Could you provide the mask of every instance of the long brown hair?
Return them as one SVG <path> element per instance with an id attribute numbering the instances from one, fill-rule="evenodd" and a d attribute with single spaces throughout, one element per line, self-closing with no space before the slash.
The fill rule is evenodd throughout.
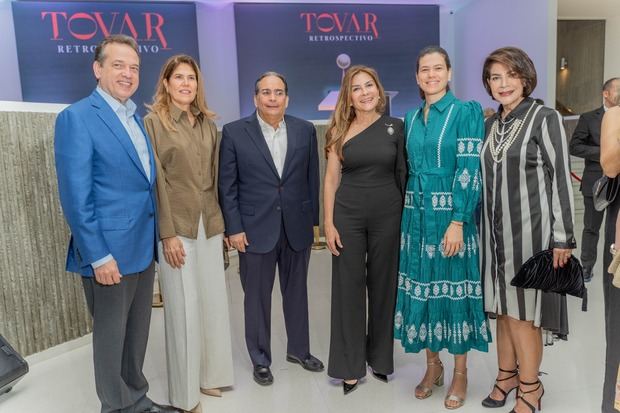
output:
<path id="1" fill-rule="evenodd" d="M 196 75 L 197 85 L 197 90 L 195 98 L 190 107 L 196 109 L 203 115 L 210 119 L 215 118 L 215 113 L 209 110 L 205 98 L 203 78 L 197 63 L 190 55 L 176 55 L 169 58 L 163 66 L 159 76 L 152 105 L 145 105 L 149 110 L 157 115 L 166 130 L 171 131 L 175 130 L 170 113 L 170 105 L 173 104 L 170 96 L 164 84 L 164 80 L 169 81 L 173 73 L 180 64 L 188 64 L 194 71 Z"/>
<path id="2" fill-rule="evenodd" d="M 355 65 L 348 69 L 343 77 L 335 109 L 331 116 L 330 123 L 326 136 L 325 153 L 326 157 L 331 150 L 335 150 L 340 160 L 344 160 L 342 152 L 344 138 L 355 116 L 355 111 L 352 106 L 351 95 L 352 81 L 353 77 L 362 72 L 367 74 L 372 78 L 378 89 L 379 93 L 379 102 L 376 109 L 378 113 L 383 114 L 385 110 L 386 104 L 385 92 L 375 69 L 361 65 Z"/>

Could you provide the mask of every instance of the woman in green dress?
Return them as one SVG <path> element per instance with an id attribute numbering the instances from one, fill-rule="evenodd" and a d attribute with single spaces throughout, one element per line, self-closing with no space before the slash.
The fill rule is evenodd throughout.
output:
<path id="1" fill-rule="evenodd" d="M 437 46 L 429 46 L 422 50 L 417 59 L 416 78 L 423 101 L 420 107 L 408 113 L 405 118 L 405 137 L 409 170 L 404 210 L 402 216 L 398 291 L 395 315 L 395 337 L 400 340 L 406 352 L 417 352 L 426 348 L 427 368 L 424 378 L 415 389 L 415 398 L 424 399 L 432 395 L 432 385 L 443 385 L 444 370 L 438 352 L 445 348 L 456 357 L 452 383 L 444 402 L 446 409 L 460 408 L 465 402 L 467 384 L 467 353 L 471 348 L 487 352 L 490 334 L 483 307 L 478 256 L 478 236 L 475 215 L 481 188 L 479 157 L 484 129 L 482 107 L 476 102 L 461 102 L 450 92 L 448 83 L 451 77 L 450 60 L 445 50 Z"/>

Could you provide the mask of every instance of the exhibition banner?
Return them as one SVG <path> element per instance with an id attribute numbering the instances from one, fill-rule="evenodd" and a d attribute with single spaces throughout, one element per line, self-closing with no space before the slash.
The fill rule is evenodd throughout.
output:
<path id="1" fill-rule="evenodd" d="M 329 118 L 334 106 L 344 71 L 352 65 L 362 64 L 370 66 L 377 70 L 385 89 L 391 97 L 391 115 L 403 116 L 405 112 L 420 102 L 415 76 L 415 63 L 418 52 L 425 46 L 439 44 L 439 6 L 433 5 L 322 4 L 260 4 L 244 3 L 235 5 L 235 15 L 240 103 L 242 116 L 254 111 L 253 97 L 255 80 L 263 72 L 273 70 L 286 76 L 289 86 L 290 101 L 288 113 L 312 120 Z"/>
<path id="2" fill-rule="evenodd" d="M 198 60 L 198 44 L 195 7 L 194 3 L 135 2 L 51 2 L 20 1 L 12 3 L 23 101 L 35 102 L 72 103 L 90 94 L 96 85 L 92 67 L 96 45 L 105 37 L 111 34 L 125 34 L 134 38 L 138 41 L 141 57 L 140 86 L 133 98 L 141 113 L 145 113 L 144 104 L 151 102 L 159 72 L 163 64 L 170 56 L 181 53 L 189 54 Z"/>

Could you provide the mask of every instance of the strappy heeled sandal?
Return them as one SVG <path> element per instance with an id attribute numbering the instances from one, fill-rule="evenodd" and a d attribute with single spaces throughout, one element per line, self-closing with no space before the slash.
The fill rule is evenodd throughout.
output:
<path id="1" fill-rule="evenodd" d="M 444 401 L 444 407 L 449 410 L 453 410 L 457 409 L 461 407 L 465 404 L 465 398 L 462 398 L 452 393 L 448 393 Z M 454 369 L 454 376 L 460 375 L 464 376 L 467 384 L 467 370 L 461 371 Z M 455 405 L 450 405 L 447 403 L 451 401 L 458 403 Z"/>
<path id="2" fill-rule="evenodd" d="M 541 400 L 544 394 L 544 387 L 539 379 L 534 382 L 529 383 L 520 381 L 519 390 L 518 390 L 517 399 L 521 399 L 525 404 L 531 411 L 531 413 L 534 413 L 541 410 Z M 537 408 L 524 398 L 524 395 L 532 393 L 537 391 L 542 387 L 542 392 L 540 396 L 537 400 Z M 522 390 L 521 385 L 530 386 L 538 385 L 533 389 L 526 391 Z M 513 409 L 508 413 L 518 413 Z"/>
<path id="3" fill-rule="evenodd" d="M 432 395 L 432 386 L 428 387 L 424 385 L 424 380 L 416 386 L 414 394 L 416 398 L 422 400 L 427 398 Z M 441 360 L 438 358 L 434 360 L 427 361 L 427 366 L 440 366 L 441 370 L 439 375 L 433 382 L 433 384 L 439 387 L 444 385 L 444 369 Z"/>
<path id="4" fill-rule="evenodd" d="M 502 407 L 505 405 L 508 395 L 514 390 L 518 388 L 518 385 L 509 389 L 505 390 L 499 387 L 498 383 L 501 382 L 506 381 L 518 376 L 518 368 L 511 370 L 505 370 L 499 367 L 499 371 L 505 373 L 510 373 L 511 375 L 502 379 L 496 378 L 496 382 L 493 386 L 503 395 L 503 399 L 499 400 L 493 399 L 490 394 L 482 402 L 482 406 L 489 408 L 497 408 Z"/>

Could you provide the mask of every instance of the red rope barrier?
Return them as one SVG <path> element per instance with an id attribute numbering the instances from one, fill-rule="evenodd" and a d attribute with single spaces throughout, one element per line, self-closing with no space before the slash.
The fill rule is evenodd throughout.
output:
<path id="1" fill-rule="evenodd" d="M 577 175 L 573 172 L 571 172 L 572 179 L 573 177 L 576 181 L 581 182 L 582 180 L 582 178 Z"/>

